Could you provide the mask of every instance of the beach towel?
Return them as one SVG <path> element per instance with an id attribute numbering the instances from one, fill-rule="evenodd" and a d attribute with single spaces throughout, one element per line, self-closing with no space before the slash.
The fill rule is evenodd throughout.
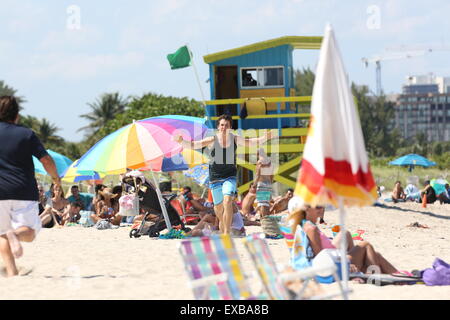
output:
<path id="1" fill-rule="evenodd" d="M 442 260 L 438 258 L 436 258 L 433 264 L 432 268 L 429 268 L 422 271 L 422 278 L 426 285 L 431 286 L 435 286 L 450 285 L 450 265 Z"/>

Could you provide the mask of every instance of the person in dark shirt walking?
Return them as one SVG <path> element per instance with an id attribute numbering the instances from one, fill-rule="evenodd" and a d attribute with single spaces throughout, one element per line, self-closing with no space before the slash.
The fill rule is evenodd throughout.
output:
<path id="1" fill-rule="evenodd" d="M 233 198 L 237 190 L 236 185 L 237 166 L 236 165 L 236 153 L 237 145 L 247 146 L 257 146 L 272 138 L 272 134 L 269 130 L 265 135 L 258 138 L 245 138 L 231 133 L 232 117 L 226 114 L 219 117 L 217 121 L 218 127 L 218 131 L 216 135 L 197 141 L 185 141 L 181 135 L 175 136 L 174 140 L 179 143 L 185 148 L 192 149 L 199 149 L 205 147 L 209 148 L 210 155 L 209 172 L 210 188 L 212 192 L 215 213 L 219 220 L 219 228 L 221 233 L 230 234 L 233 216 Z"/>
<path id="2" fill-rule="evenodd" d="M 20 242 L 32 242 L 41 228 L 41 221 L 39 217 L 39 194 L 35 177 L 32 155 L 40 160 L 46 170 L 52 178 L 54 184 L 60 185 L 60 180 L 53 159 L 49 156 L 44 147 L 33 131 L 17 124 L 19 119 L 19 107 L 15 98 L 11 96 L 1 96 L 0 101 L 0 139 L 1 143 L 0 154 L 0 255 L 4 263 L 7 276 L 14 276 L 19 274 L 15 261 L 22 256 L 23 252 Z"/>

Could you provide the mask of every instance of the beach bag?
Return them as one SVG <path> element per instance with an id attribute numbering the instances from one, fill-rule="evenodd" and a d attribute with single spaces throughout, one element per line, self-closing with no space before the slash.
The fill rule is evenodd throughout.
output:
<path id="1" fill-rule="evenodd" d="M 442 260 L 438 258 L 436 258 L 433 264 L 432 268 L 425 269 L 422 273 L 422 278 L 425 284 L 429 286 L 435 286 L 450 285 L 450 265 Z"/>
<path id="2" fill-rule="evenodd" d="M 118 214 L 122 216 L 134 216 L 139 215 L 139 197 L 134 194 L 128 194 L 120 197 L 119 202 L 119 212 Z"/>

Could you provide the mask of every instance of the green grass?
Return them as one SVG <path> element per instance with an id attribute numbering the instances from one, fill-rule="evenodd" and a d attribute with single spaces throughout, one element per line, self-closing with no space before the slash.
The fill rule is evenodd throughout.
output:
<path id="1" fill-rule="evenodd" d="M 392 166 L 380 166 L 372 165 L 371 167 L 372 173 L 377 184 L 385 187 L 387 191 L 393 189 L 394 185 L 397 180 L 401 181 L 402 185 L 405 186 L 407 185 L 409 180 L 418 180 L 420 185 L 415 185 L 420 188 L 424 181 L 433 179 L 434 178 L 443 178 L 447 179 L 450 172 L 447 170 L 442 170 L 435 168 L 425 168 L 417 167 L 410 173 L 407 168 Z"/>

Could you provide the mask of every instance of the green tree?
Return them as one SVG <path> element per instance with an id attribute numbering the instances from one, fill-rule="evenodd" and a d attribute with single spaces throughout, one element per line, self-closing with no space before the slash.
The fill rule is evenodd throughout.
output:
<path id="1" fill-rule="evenodd" d="M 369 90 L 367 86 L 358 86 L 352 83 L 352 92 L 356 100 L 362 129 L 365 141 L 366 148 L 370 155 L 377 157 L 394 155 L 401 144 L 401 138 L 398 130 L 393 129 L 394 109 L 394 103 L 387 101 L 385 96 L 383 95 L 375 97 L 373 96 L 369 96 Z"/>
<path id="2" fill-rule="evenodd" d="M 41 120 L 40 121 L 39 126 L 37 131 L 36 132 L 37 135 L 46 148 L 52 148 L 49 146 L 58 146 L 63 145 L 64 141 L 64 139 L 56 134 L 60 129 L 55 125 L 51 123 L 46 119 L 45 118 Z"/>
<path id="3" fill-rule="evenodd" d="M 19 117 L 19 124 L 29 128 L 36 132 L 39 130 L 40 122 L 41 121 L 37 118 L 33 116 L 28 115 L 24 115 Z"/>
<path id="4" fill-rule="evenodd" d="M 310 96 L 312 95 L 315 78 L 315 75 L 313 71 L 308 67 L 309 68 L 302 68 L 302 70 L 298 69 L 295 70 L 294 75 L 295 92 L 297 96 Z"/>
<path id="5" fill-rule="evenodd" d="M 113 93 L 106 93 L 102 95 L 93 103 L 88 103 L 89 107 L 91 108 L 91 112 L 86 114 L 81 115 L 80 117 L 86 119 L 90 122 L 87 126 L 80 128 L 79 131 L 87 130 L 88 135 L 95 135 L 98 131 L 101 128 L 109 121 L 114 119 L 117 114 L 123 113 L 127 105 L 127 100 L 121 97 L 118 92 Z"/>
<path id="6" fill-rule="evenodd" d="M 94 135 L 87 142 L 91 145 L 100 139 L 120 128 L 133 122 L 133 120 L 139 120 L 151 117 L 165 115 L 187 115 L 197 117 L 205 117 L 205 111 L 200 102 L 186 97 L 180 98 L 169 96 L 165 96 L 152 93 L 148 93 L 140 97 L 132 97 L 126 109 L 123 113 L 117 114 L 115 118 L 109 121 Z"/>
<path id="7" fill-rule="evenodd" d="M 9 86 L 2 80 L 0 80 L 0 96 L 13 96 L 15 97 L 17 102 L 19 105 L 20 109 L 22 109 L 22 104 L 27 101 L 25 99 L 23 96 L 16 96 L 17 90 Z"/>

